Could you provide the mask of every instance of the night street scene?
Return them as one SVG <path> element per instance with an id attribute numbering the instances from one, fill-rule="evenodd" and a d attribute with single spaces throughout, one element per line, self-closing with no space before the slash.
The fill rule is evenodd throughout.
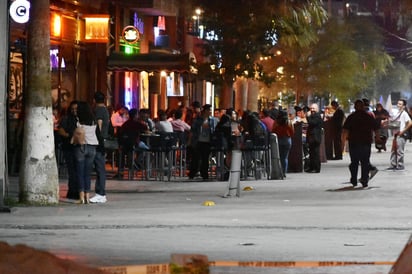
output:
<path id="1" fill-rule="evenodd" d="M 412 66 L 412 3 L 408 0 L 355 0 L 351 1 L 313 0 L 264 0 L 260 1 L 170 0 L 139 1 L 121 0 L 1 0 L 0 33 L 0 74 L 2 86 L 0 92 L 0 182 L 0 273 L 136 273 L 159 274 L 174 273 L 391 274 L 412 273 L 412 184 Z"/>

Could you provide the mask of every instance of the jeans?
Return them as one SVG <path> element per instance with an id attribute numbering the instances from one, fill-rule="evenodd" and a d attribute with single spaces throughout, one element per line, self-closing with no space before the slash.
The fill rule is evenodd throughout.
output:
<path id="1" fill-rule="evenodd" d="M 288 160 L 289 152 L 291 148 L 291 137 L 281 137 L 278 139 L 279 153 L 280 161 L 282 166 L 283 172 L 285 175 L 288 170 Z"/>
<path id="2" fill-rule="evenodd" d="M 359 165 L 359 162 L 361 165 L 361 179 L 359 179 L 363 182 L 368 182 L 369 177 L 370 165 L 371 145 L 369 144 L 359 144 L 349 143 L 349 150 L 351 161 L 349 167 L 351 174 L 351 182 L 355 182 L 357 181 L 357 177 Z"/>
<path id="3" fill-rule="evenodd" d="M 74 151 L 75 155 L 77 172 L 77 176 L 79 184 L 79 192 L 90 192 L 91 182 L 91 173 L 96 152 L 96 146 L 92 145 L 76 145 Z"/>
<path id="4" fill-rule="evenodd" d="M 105 153 L 100 151 L 96 151 L 95 157 L 94 160 L 94 164 L 96 172 L 95 193 L 103 196 L 107 194 L 105 192 L 106 176 L 106 172 L 105 165 L 106 161 L 105 157 Z"/>
<path id="5" fill-rule="evenodd" d="M 402 169 L 404 168 L 404 153 L 406 141 L 406 139 L 402 137 L 399 136 L 393 141 L 396 142 L 396 149 L 391 151 L 390 161 L 391 165 L 391 167 Z"/>

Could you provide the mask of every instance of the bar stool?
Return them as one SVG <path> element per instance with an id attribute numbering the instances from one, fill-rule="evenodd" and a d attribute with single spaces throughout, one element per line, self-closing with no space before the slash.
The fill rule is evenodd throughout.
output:
<path id="1" fill-rule="evenodd" d="M 222 180 L 224 179 L 225 171 L 225 156 L 228 145 L 226 142 L 226 140 L 221 132 L 216 132 L 212 134 L 211 139 L 211 144 L 210 151 L 211 151 L 209 159 L 209 173 L 211 173 L 211 177 L 214 175 L 218 180 Z"/>
<path id="2" fill-rule="evenodd" d="M 177 175 L 180 177 L 184 177 L 186 174 L 187 164 L 186 160 L 187 150 L 187 143 L 188 137 L 186 132 L 178 131 L 173 131 L 176 135 L 177 141 L 175 153 L 174 158 L 174 164 L 173 166 L 174 170 L 173 174 Z"/>
<path id="3" fill-rule="evenodd" d="M 164 176 L 167 176 L 169 182 L 172 174 L 173 163 L 175 162 L 175 154 L 177 146 L 177 137 L 175 133 L 171 132 L 172 133 L 161 133 L 154 135 L 149 136 L 147 145 L 149 146 L 149 150 L 145 154 L 145 163 L 144 172 L 146 172 L 146 178 L 152 177 L 157 180 L 158 179 L 162 181 L 164 180 Z"/>
<path id="4" fill-rule="evenodd" d="M 247 179 L 250 175 L 256 179 L 261 179 L 263 175 L 269 178 L 270 162 L 270 150 L 268 136 L 266 135 L 250 136 L 249 138 L 245 138 L 242 148 L 242 178 Z"/>

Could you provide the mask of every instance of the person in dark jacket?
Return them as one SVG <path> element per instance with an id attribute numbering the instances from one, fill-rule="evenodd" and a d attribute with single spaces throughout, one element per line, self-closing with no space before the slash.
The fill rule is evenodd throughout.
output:
<path id="1" fill-rule="evenodd" d="M 345 117 L 345 113 L 344 112 L 339 105 L 340 104 L 336 101 L 332 101 L 331 104 L 333 111 L 334 109 L 333 115 L 331 118 L 331 122 L 333 149 L 334 157 L 331 159 L 336 160 L 341 160 L 342 158 L 341 142 L 342 128 Z"/>
<path id="2" fill-rule="evenodd" d="M 359 181 L 364 188 L 368 186 L 370 166 L 371 145 L 373 140 L 373 132 L 375 132 L 375 142 L 380 142 L 379 127 L 374 118 L 365 111 L 363 100 L 355 100 L 355 112 L 349 115 L 343 126 L 342 143 L 341 149 L 343 152 L 345 140 L 348 140 L 350 157 L 351 161 L 349 168 L 351 175 L 350 182 L 355 187 L 358 182 L 357 176 L 359 165 L 361 165 L 361 177 Z"/>
<path id="3" fill-rule="evenodd" d="M 319 173 L 321 169 L 320 152 L 320 148 L 322 136 L 323 126 L 323 120 L 319 112 L 319 106 L 316 104 L 312 104 L 308 113 L 307 114 L 308 129 L 307 130 L 307 140 L 309 147 L 309 166 L 306 172 L 311 173 Z"/>
<path id="4" fill-rule="evenodd" d="M 74 100 L 70 103 L 67 114 L 61 119 L 58 130 L 58 134 L 61 136 L 62 142 L 62 146 L 63 154 L 67 168 L 68 176 L 68 190 L 66 196 L 66 198 L 75 200 L 79 200 L 78 182 L 76 172 L 76 166 L 74 152 L 74 146 L 70 142 L 73 135 L 74 130 L 76 129 L 78 120 L 77 115 L 78 102 Z"/>
<path id="5" fill-rule="evenodd" d="M 193 122 L 191 127 L 190 142 L 193 148 L 193 152 L 192 159 L 190 164 L 189 179 L 194 179 L 194 178 L 200 169 L 200 175 L 204 180 L 208 180 L 209 157 L 210 153 L 211 143 L 211 137 L 215 130 L 217 122 L 215 118 L 211 116 L 211 105 L 207 104 L 202 107 L 201 115 L 196 118 Z"/>

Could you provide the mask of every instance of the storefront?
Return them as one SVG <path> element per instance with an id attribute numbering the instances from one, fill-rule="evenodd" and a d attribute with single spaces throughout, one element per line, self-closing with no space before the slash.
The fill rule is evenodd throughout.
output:
<path id="1" fill-rule="evenodd" d="M 92 4 L 86 5 L 79 3 L 78 5 L 68 4 L 63 1 L 50 1 L 50 42 L 45 46 L 50 48 L 51 95 L 53 106 L 58 112 L 62 112 L 72 100 L 82 100 L 92 102 L 94 91 L 99 90 L 106 91 L 106 50 L 109 33 L 109 14 L 100 6 L 100 1 L 96 1 Z M 8 108 L 7 107 L 8 119 L 7 127 L 8 139 L 7 147 L 10 174 L 18 173 L 19 160 L 23 130 L 24 102 L 26 84 L 27 40 L 28 23 L 20 23 L 10 18 L 9 39 L 9 47 L 8 51 L 9 59 Z"/>
<path id="2" fill-rule="evenodd" d="M 110 73 L 111 79 L 119 79 L 117 87 L 112 84 L 115 93 L 115 97 L 124 99 L 124 105 L 129 108 L 149 108 L 155 117 L 158 109 L 163 109 L 174 108 L 179 104 L 184 104 L 188 97 L 188 92 L 192 89 L 192 85 L 189 60 L 189 54 L 174 54 L 153 52 L 147 54 L 127 55 L 120 53 L 113 53 L 109 56 L 107 68 Z"/>

